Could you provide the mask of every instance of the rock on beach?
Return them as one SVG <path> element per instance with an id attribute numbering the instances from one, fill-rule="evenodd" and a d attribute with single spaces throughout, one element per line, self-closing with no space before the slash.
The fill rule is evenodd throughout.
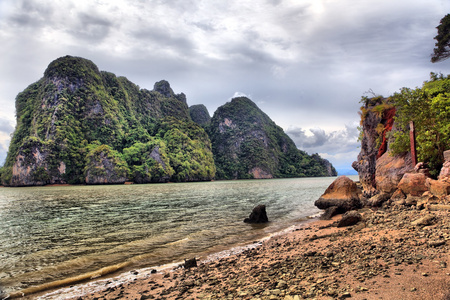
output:
<path id="1" fill-rule="evenodd" d="M 360 194 L 361 193 L 357 186 L 355 182 L 349 178 L 345 176 L 340 176 L 328 187 L 324 193 L 319 199 L 315 201 L 314 205 L 320 209 L 327 209 L 330 207 L 337 206 L 337 213 L 343 213 L 355 209 L 361 208 Z"/>

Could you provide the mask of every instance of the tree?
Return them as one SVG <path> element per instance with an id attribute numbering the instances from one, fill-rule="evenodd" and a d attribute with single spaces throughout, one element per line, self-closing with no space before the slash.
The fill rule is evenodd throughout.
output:
<path id="1" fill-rule="evenodd" d="M 437 41 L 435 45 L 434 52 L 431 59 L 432 63 L 438 62 L 446 59 L 450 57 L 450 14 L 448 14 L 440 20 L 440 25 L 436 27 L 438 31 L 438 35 L 433 38 Z"/>

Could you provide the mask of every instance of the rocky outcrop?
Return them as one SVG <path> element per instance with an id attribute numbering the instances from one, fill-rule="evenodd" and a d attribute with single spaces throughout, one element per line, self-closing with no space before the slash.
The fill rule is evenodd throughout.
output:
<path id="1" fill-rule="evenodd" d="M 254 208 L 248 218 L 245 218 L 244 221 L 246 223 L 265 223 L 269 222 L 266 212 L 266 208 L 265 205 L 259 205 Z"/>
<path id="2" fill-rule="evenodd" d="M 360 181 L 363 188 L 363 193 L 365 197 L 369 198 L 377 194 L 376 171 L 377 158 L 382 157 L 388 150 L 388 143 L 386 135 L 394 126 L 393 119 L 395 113 L 395 109 L 387 103 L 388 99 L 380 97 L 375 97 L 367 100 L 365 104 L 361 109 L 361 119 L 362 131 L 361 150 L 357 158 L 357 161 L 353 162 L 352 167 L 358 172 Z"/>
<path id="3" fill-rule="evenodd" d="M 86 184 L 123 184 L 127 179 L 127 172 L 125 167 L 124 167 L 126 163 L 118 156 L 116 152 L 107 146 L 103 145 L 98 147 L 94 150 L 88 155 L 88 161 L 86 169 L 86 176 L 85 180 Z"/>
<path id="4" fill-rule="evenodd" d="M 397 189 L 397 185 L 401 180 L 404 174 L 412 170 L 412 163 L 410 154 L 408 153 L 401 155 L 391 155 L 390 152 L 385 152 L 381 157 L 376 160 L 375 181 L 375 186 L 378 192 L 389 194 L 393 194 Z"/>
<path id="5" fill-rule="evenodd" d="M 305 152 L 298 149 L 292 139 L 263 112 L 258 107 L 254 102 L 245 97 L 238 97 L 218 108 L 211 119 L 211 124 L 208 129 L 217 170 L 217 179 L 235 179 L 268 178 L 329 176 L 330 170 L 335 170 L 328 162 L 328 164 L 318 155 L 309 155 Z"/>
<path id="6" fill-rule="evenodd" d="M 315 201 L 314 205 L 320 209 L 327 209 L 336 205 L 338 213 L 343 213 L 355 209 L 361 208 L 362 206 L 360 199 L 360 191 L 355 183 L 349 178 L 345 176 L 340 176 L 328 187 L 324 193 L 319 199 Z"/>
<path id="7" fill-rule="evenodd" d="M 450 150 L 448 150 L 444 152 L 444 163 L 441 170 L 439 175 L 439 179 L 443 179 L 448 178 L 450 177 Z"/>
<path id="8" fill-rule="evenodd" d="M 152 182 L 210 180 L 216 175 L 210 140 L 204 129 L 191 121 L 185 94 L 175 94 L 167 81 L 163 80 L 155 83 L 154 90 L 141 89 L 124 77 L 117 77 L 112 73 L 100 71 L 92 61 L 79 57 L 65 56 L 52 61 L 44 73 L 44 77 L 21 92 L 16 99 L 17 126 L 11 141 L 7 158 L 0 177 L 5 186 L 39 185 L 58 183 L 67 183 L 78 184 L 87 182 L 94 184 L 123 182 L 129 171 L 130 180 L 141 183 Z M 108 146 L 126 159 L 123 168 L 129 170 L 118 173 L 110 171 L 107 160 L 91 164 L 87 163 L 90 151 L 99 145 Z"/>
<path id="9" fill-rule="evenodd" d="M 63 160 L 57 162 L 56 166 L 52 166 L 49 164 L 52 154 L 50 150 L 51 145 L 42 143 L 38 140 L 34 138 L 27 139 L 19 150 L 11 171 L 11 177 L 9 186 L 27 186 L 53 184 L 62 184 L 66 183 L 63 177 L 66 172 L 66 165 Z"/>
<path id="10" fill-rule="evenodd" d="M 446 178 L 438 180 L 434 180 L 431 178 L 427 178 L 425 184 L 430 193 L 437 197 L 444 197 L 450 194 L 450 181 L 448 177 L 444 177 Z"/>
<path id="11" fill-rule="evenodd" d="M 203 104 L 198 104 L 200 105 L 193 105 L 189 107 L 189 110 L 190 116 L 192 120 L 193 121 L 201 126 L 206 126 L 210 124 L 211 122 L 211 117 L 207 109 Z"/>
<path id="12" fill-rule="evenodd" d="M 82 184 L 119 183 L 127 179 L 136 183 L 203 181 L 218 179 L 233 179 L 328 176 L 333 167 L 318 156 L 313 157 L 298 149 L 290 138 L 264 113 L 250 99 L 239 97 L 219 108 L 212 119 L 204 105 L 188 107 L 185 93 L 175 94 L 168 81 L 164 80 L 155 83 L 153 90 L 142 89 L 124 77 L 118 77 L 112 73 L 100 70 L 92 61 L 80 57 L 66 56 L 52 61 L 44 73 L 44 77 L 29 86 L 16 97 L 17 124 L 4 165 L 1 169 L 1 181 L 6 186 L 41 185 L 52 183 Z M 107 156 L 89 161 L 88 155 L 98 146 L 106 146 L 117 152 L 116 158 L 122 157 L 124 164 L 114 164 Z M 118 165 L 125 170 L 116 173 Z"/>
<path id="13" fill-rule="evenodd" d="M 270 173 L 265 171 L 258 167 L 256 167 L 252 169 L 248 172 L 253 176 L 254 179 L 269 179 L 273 178 L 273 175 Z"/>
<path id="14" fill-rule="evenodd" d="M 417 196 L 421 196 L 424 192 L 428 190 L 426 183 L 427 177 L 422 173 L 406 173 L 401 180 L 398 185 L 398 187 L 404 194 L 408 195 Z"/>

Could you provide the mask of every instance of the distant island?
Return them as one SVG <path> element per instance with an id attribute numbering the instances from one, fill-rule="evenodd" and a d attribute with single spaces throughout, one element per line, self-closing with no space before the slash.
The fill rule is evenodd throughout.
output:
<path id="1" fill-rule="evenodd" d="M 10 145 L 5 164 L 1 170 L 1 182 L 6 186 L 29 186 L 53 184 L 119 184 L 127 182 L 144 183 L 200 181 L 219 179 L 245 179 L 327 176 L 337 176 L 336 170 L 330 163 L 316 154 L 310 155 L 298 149 L 290 138 L 264 113 L 247 97 L 235 98 L 217 109 L 212 118 L 204 105 L 188 106 L 185 94 L 175 94 L 166 80 L 155 83 L 153 90 L 142 89 L 124 77 L 118 77 L 110 72 L 100 71 L 92 61 L 80 57 L 66 56 L 51 62 L 41 79 L 28 87 L 16 97 L 16 110 L 17 124 Z"/>

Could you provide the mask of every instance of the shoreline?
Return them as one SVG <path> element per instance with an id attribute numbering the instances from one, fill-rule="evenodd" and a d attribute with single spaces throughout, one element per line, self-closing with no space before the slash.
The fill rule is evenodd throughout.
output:
<path id="1" fill-rule="evenodd" d="M 31 295 L 40 299 L 250 299 L 286 299 L 371 299 L 449 299 L 450 285 L 450 223 L 447 211 L 430 211 L 401 206 L 395 206 L 382 209 L 374 209 L 364 208 L 358 211 L 363 215 L 363 221 L 354 226 L 337 228 L 334 224 L 342 217 L 339 215 L 328 221 L 314 219 L 299 226 L 291 231 L 274 236 L 260 243 L 257 247 L 209 261 L 200 261 L 198 266 L 190 269 L 176 268 L 162 270 L 154 274 L 138 270 L 124 274 L 128 278 L 114 285 L 114 278 L 97 280 L 104 287 L 93 293 L 86 290 L 84 294 L 72 296 L 62 289 L 39 295 Z M 421 223 L 425 219 L 433 221 Z"/>
<path id="2" fill-rule="evenodd" d="M 67 295 L 73 295 L 69 298 L 74 299 L 101 290 L 105 282 L 108 282 L 108 289 L 124 283 L 128 280 L 133 280 L 138 278 L 134 275 L 130 277 L 130 273 L 134 273 L 138 272 L 142 275 L 148 276 L 156 271 L 159 272 L 169 272 L 175 269 L 179 269 L 185 261 L 176 261 L 154 266 L 137 268 L 133 267 L 134 263 L 132 258 L 126 261 L 99 269 L 74 276 L 30 287 L 7 294 L 7 299 L 34 299 L 37 297 L 40 299 L 68 299 Z M 257 248 L 264 242 L 278 236 L 284 235 L 308 224 L 318 221 L 320 212 L 294 221 L 294 224 L 277 230 L 261 236 L 252 242 L 250 241 L 232 244 L 220 250 L 214 250 L 216 246 L 210 248 L 196 254 L 195 257 L 199 263 L 210 263 L 230 256 L 237 255 L 247 250 Z M 57 295 L 61 293 L 67 294 L 64 296 L 54 298 L 53 295 Z M 85 290 L 81 293 L 77 293 L 77 289 Z M 256 224 L 264 227 L 266 224 Z M 3 299 L 0 294 L 0 300 Z M 186 259 L 191 258 L 187 256 Z"/>

